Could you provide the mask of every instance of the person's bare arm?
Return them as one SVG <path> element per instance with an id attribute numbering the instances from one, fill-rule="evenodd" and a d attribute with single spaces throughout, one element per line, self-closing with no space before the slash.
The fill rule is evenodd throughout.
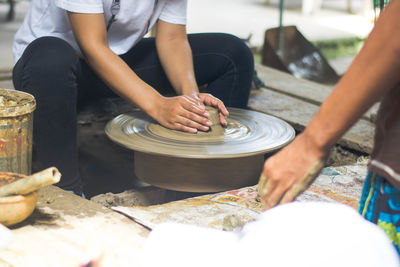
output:
<path id="1" fill-rule="evenodd" d="M 208 125 L 204 124 L 204 120 L 198 121 L 193 121 L 193 118 L 202 117 L 203 119 L 206 114 L 205 110 L 200 107 L 193 98 L 180 96 L 176 97 L 163 97 L 153 88 L 147 84 L 136 75 L 123 60 L 110 49 L 108 45 L 106 27 L 103 14 L 85 14 L 68 12 L 70 22 L 76 39 L 87 62 L 105 83 L 118 94 L 135 104 L 160 123 L 169 128 L 191 132 L 195 132 L 199 129 L 204 130 L 208 129 Z"/>
<path id="2" fill-rule="evenodd" d="M 279 203 L 291 202 L 296 196 L 292 195 L 291 190 L 293 186 L 302 184 L 305 173 L 315 162 L 326 158 L 330 150 L 341 136 L 376 102 L 390 90 L 400 85 L 400 40 L 398 36 L 400 32 L 400 0 L 394 0 L 382 13 L 370 35 L 367 39 L 364 46 L 332 93 L 323 103 L 304 131 L 293 142 L 265 162 L 263 174 L 268 180 L 262 197 L 269 209 Z"/>
<path id="3" fill-rule="evenodd" d="M 163 67 L 171 83 L 178 94 L 192 96 L 199 96 L 198 99 L 200 103 L 217 107 L 220 111 L 221 124 L 226 124 L 225 116 L 229 115 L 222 101 L 208 94 L 199 94 L 199 92 L 195 77 L 193 66 L 192 52 L 187 38 L 186 27 L 183 25 L 172 24 L 161 20 L 159 20 L 157 24 L 156 45 L 159 57 Z"/>

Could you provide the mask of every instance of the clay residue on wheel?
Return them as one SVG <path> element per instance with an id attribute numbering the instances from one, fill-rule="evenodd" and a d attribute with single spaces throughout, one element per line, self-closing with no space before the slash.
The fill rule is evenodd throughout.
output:
<path id="1" fill-rule="evenodd" d="M 186 158 L 229 158 L 253 156 L 277 150 L 291 141 L 294 137 L 294 131 L 292 127 L 285 122 L 269 115 L 253 111 L 233 108 L 228 108 L 229 116 L 227 120 L 228 124 L 226 127 L 221 127 L 222 132 L 218 132 L 211 130 L 211 132 L 199 132 L 195 134 L 167 129 L 150 118 L 140 111 L 132 112 L 128 114 L 123 114 L 115 118 L 107 124 L 105 131 L 110 139 L 130 149 L 141 152 L 173 157 Z M 215 113 L 217 122 L 219 114 Z"/>

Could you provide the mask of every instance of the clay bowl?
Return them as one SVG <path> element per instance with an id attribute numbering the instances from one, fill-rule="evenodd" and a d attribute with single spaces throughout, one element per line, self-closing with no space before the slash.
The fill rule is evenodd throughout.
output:
<path id="1" fill-rule="evenodd" d="M 277 118 L 258 112 L 234 108 L 229 108 L 228 127 L 221 127 L 219 123 L 218 114 L 209 109 L 210 120 L 214 122 L 210 132 L 199 132 L 195 134 L 171 130 L 163 127 L 139 110 L 128 114 L 123 114 L 115 118 L 106 125 L 105 132 L 111 140 L 134 151 L 134 168 L 136 176 L 147 183 L 163 188 L 177 191 L 196 192 L 214 192 L 230 190 L 256 184 L 261 173 L 265 156 L 279 149 L 289 143 L 295 136 L 294 129 L 287 123 Z"/>
<path id="2" fill-rule="evenodd" d="M 3 197 L 0 197 L 0 223 L 6 226 L 9 226 L 21 222 L 27 218 L 33 211 L 36 205 L 38 197 L 38 191 L 35 191 L 25 195 L 15 195 Z M 19 174 L 13 173 L 6 173 L 2 172 L 0 175 L 0 186 L 2 186 L 12 182 L 18 179 L 22 179 L 27 176 Z"/>

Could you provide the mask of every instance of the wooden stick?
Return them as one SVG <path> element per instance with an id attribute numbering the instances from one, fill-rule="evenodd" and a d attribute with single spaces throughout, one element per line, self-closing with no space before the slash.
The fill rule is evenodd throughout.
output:
<path id="1" fill-rule="evenodd" d="M 23 195 L 37 190 L 43 187 L 59 182 L 61 175 L 57 168 L 53 167 L 49 168 L 31 175 L 25 178 L 19 179 L 9 184 L 0 187 L 0 196 L 19 195 Z"/>

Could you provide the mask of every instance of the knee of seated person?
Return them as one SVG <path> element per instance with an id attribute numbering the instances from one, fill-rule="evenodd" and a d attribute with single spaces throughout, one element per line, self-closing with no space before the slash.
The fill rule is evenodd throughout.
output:
<path id="1" fill-rule="evenodd" d="M 28 47 L 26 52 L 30 54 L 30 58 L 25 67 L 29 69 L 41 78 L 40 74 L 47 75 L 62 75 L 67 73 L 75 67 L 79 61 L 79 57 L 72 47 L 65 41 L 59 38 L 55 37 L 42 37 L 33 41 Z"/>
<path id="2" fill-rule="evenodd" d="M 252 52 L 248 45 L 245 42 L 245 41 L 234 35 L 229 34 L 225 33 L 217 33 L 218 37 L 221 47 L 223 47 L 223 51 L 233 60 L 238 64 L 243 67 L 244 66 L 248 66 L 252 69 L 254 65 L 254 61 Z"/>

